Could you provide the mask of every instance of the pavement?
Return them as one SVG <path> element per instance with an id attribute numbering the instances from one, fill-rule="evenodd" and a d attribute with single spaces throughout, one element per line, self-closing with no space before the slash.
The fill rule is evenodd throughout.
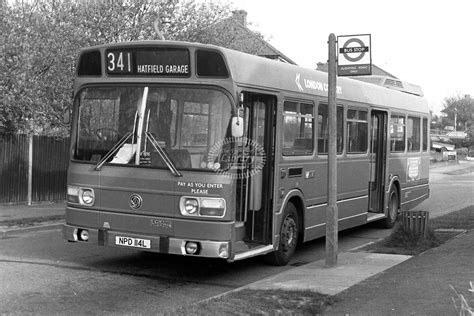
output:
<path id="1" fill-rule="evenodd" d="M 467 315 L 474 315 L 474 287 L 470 282 L 474 283 L 474 231 L 471 230 L 439 246 L 400 263 L 371 278 L 365 280 L 336 295 L 336 303 L 326 309 L 325 315 Z M 461 313 L 461 294 L 472 311 Z"/>
<path id="2" fill-rule="evenodd" d="M 474 281 L 474 230 L 462 234 L 438 247 L 429 250 L 417 256 L 393 255 L 361 252 L 357 249 L 338 253 L 338 264 L 334 267 L 326 267 L 324 260 L 312 262 L 286 271 L 235 290 L 241 290 L 246 288 L 261 289 L 310 290 L 335 297 L 335 302 L 323 313 L 329 315 L 474 315 L 474 285 L 469 283 Z M 59 229 L 64 221 L 65 207 L 64 202 L 27 205 L 0 205 L 0 239 L 8 236 L 36 230 Z M 452 170 L 463 167 L 462 164 L 442 164 L 436 164 L 431 168 L 448 168 Z M 467 304 L 473 308 L 470 312 L 461 313 L 462 296 Z"/>
<path id="3" fill-rule="evenodd" d="M 32 205 L 20 204 L 14 204 L 0 205 L 0 239 L 9 236 L 27 232 L 45 230 L 60 228 L 65 218 L 65 204 L 64 201 L 55 203 L 50 202 L 38 203 L 33 203 Z"/>

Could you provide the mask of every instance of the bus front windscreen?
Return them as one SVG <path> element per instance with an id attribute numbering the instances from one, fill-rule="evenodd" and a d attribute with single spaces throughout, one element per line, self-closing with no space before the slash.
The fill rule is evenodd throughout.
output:
<path id="1" fill-rule="evenodd" d="M 215 169 L 220 167 L 209 158 L 214 149 L 230 137 L 231 105 L 230 100 L 223 92 L 213 89 L 165 87 L 98 87 L 82 89 L 76 100 L 78 107 L 77 136 L 73 159 L 77 161 L 96 163 L 101 162 L 122 165 L 138 165 L 153 168 L 167 168 L 167 163 L 165 158 L 169 158 L 177 169 Z"/>

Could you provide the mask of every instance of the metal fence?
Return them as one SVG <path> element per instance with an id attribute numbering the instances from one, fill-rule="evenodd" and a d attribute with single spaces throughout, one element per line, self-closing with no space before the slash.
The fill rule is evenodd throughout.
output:
<path id="1" fill-rule="evenodd" d="M 60 138 L 48 136 L 30 136 L 22 134 L 0 134 L 0 203 L 15 203 L 49 201 L 60 201 L 65 199 L 66 193 L 66 186 L 67 168 L 69 157 L 69 138 Z"/>

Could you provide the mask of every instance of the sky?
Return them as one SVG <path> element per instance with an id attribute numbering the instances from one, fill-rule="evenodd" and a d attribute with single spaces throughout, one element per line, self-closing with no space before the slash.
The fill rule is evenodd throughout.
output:
<path id="1" fill-rule="evenodd" d="M 260 32 L 267 38 L 269 43 L 299 65 L 315 69 L 317 62 L 326 62 L 328 58 L 327 42 L 330 32 L 338 36 L 360 34 L 371 34 L 372 62 L 402 80 L 421 86 L 432 110 L 438 115 L 443 106 L 444 97 L 474 95 L 474 22 L 474 0 L 395 0 L 389 1 L 377 0 L 336 0 L 332 1 L 306 0 L 219 0 L 228 2 L 237 9 L 242 9 L 248 12 L 247 21 L 251 24 L 249 28 Z"/>

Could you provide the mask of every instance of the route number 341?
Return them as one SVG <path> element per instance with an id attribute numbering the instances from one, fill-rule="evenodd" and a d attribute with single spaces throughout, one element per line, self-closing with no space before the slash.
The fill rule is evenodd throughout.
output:
<path id="1" fill-rule="evenodd" d="M 109 73 L 130 73 L 132 72 L 132 68 L 131 57 L 132 53 L 130 52 L 116 51 L 114 52 L 108 52 L 107 55 L 107 69 Z"/>

